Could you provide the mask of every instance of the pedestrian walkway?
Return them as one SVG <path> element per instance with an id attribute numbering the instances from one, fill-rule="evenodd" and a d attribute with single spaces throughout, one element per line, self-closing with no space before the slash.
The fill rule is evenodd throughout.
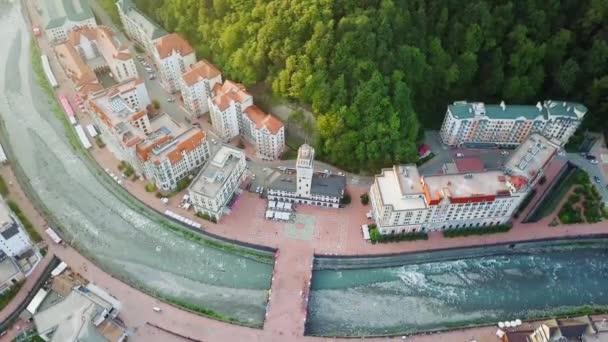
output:
<path id="1" fill-rule="evenodd" d="M 312 274 L 312 267 L 313 251 L 311 247 L 294 240 L 282 244 L 276 256 L 270 297 L 264 329 L 276 336 L 283 336 L 287 342 L 304 335 L 304 328 L 307 310 L 308 296 Z"/>

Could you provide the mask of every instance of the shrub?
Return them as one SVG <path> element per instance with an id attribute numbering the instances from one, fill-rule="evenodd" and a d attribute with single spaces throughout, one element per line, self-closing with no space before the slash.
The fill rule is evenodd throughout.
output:
<path id="1" fill-rule="evenodd" d="M 460 228 L 444 230 L 442 235 L 447 238 L 475 235 L 483 235 L 508 232 L 512 228 L 512 224 L 501 224 L 503 225 L 498 225 L 483 227 Z"/>
<path id="2" fill-rule="evenodd" d="M 345 193 L 341 200 L 341 204 L 342 204 L 346 205 L 351 203 L 351 197 L 349 193 Z"/>
<path id="3" fill-rule="evenodd" d="M 17 204 L 17 203 L 12 200 L 8 200 L 7 203 L 9 207 L 15 214 L 19 220 L 34 243 L 42 242 L 42 238 L 38 232 L 33 225 L 21 210 Z"/>
<path id="4" fill-rule="evenodd" d="M 158 192 L 155 194 L 156 198 L 160 198 L 159 199 L 164 197 L 164 195 L 160 192 Z"/>
<path id="5" fill-rule="evenodd" d="M 394 242 L 405 241 L 428 240 L 428 234 L 424 232 L 403 233 L 391 235 L 381 235 L 375 225 L 369 225 L 369 229 L 370 239 L 372 243 L 383 243 Z"/>
<path id="6" fill-rule="evenodd" d="M 156 187 L 154 183 L 150 183 L 146 184 L 145 188 L 146 192 L 152 192 L 156 191 Z"/>
<path id="7" fill-rule="evenodd" d="M 176 188 L 175 192 L 180 192 L 185 189 L 189 186 L 192 180 L 190 177 L 185 177 L 177 182 Z"/>
<path id="8" fill-rule="evenodd" d="M 159 110 L 161 108 L 161 104 L 160 104 L 159 100 L 155 99 L 153 101 L 152 99 L 152 104 L 154 109 L 157 110 Z"/>
<path id="9" fill-rule="evenodd" d="M 23 280 L 14 284 L 11 288 L 10 286 L 9 290 L 0 295 L 0 310 L 7 306 L 10 302 L 17 294 L 21 288 L 23 284 Z"/>
<path id="10" fill-rule="evenodd" d="M 9 189 L 6 183 L 2 177 L 0 175 L 0 195 L 5 196 L 9 194 Z"/>
<path id="11" fill-rule="evenodd" d="M 361 202 L 364 205 L 368 205 L 369 203 L 369 195 L 366 193 L 365 193 L 360 196 Z"/>
<path id="12" fill-rule="evenodd" d="M 100 148 L 104 148 L 106 146 L 101 137 L 99 135 L 95 137 L 95 141 L 98 147 Z"/>

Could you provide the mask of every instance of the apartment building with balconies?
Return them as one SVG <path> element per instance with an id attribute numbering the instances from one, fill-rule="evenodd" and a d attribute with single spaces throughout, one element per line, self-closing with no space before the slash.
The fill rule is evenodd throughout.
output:
<path id="1" fill-rule="evenodd" d="M 196 63 L 196 56 L 194 50 L 186 40 L 177 33 L 171 33 L 162 37 L 155 42 L 155 48 L 153 52 L 153 58 L 159 72 L 161 84 L 164 89 L 171 93 L 174 93 L 180 90 L 180 79 L 182 74 L 186 72 L 187 68 Z"/>
<path id="2" fill-rule="evenodd" d="M 470 103 L 465 101 L 459 101 L 449 105 L 440 132 L 443 143 L 450 146 L 493 147 L 515 147 L 522 143 L 531 133 L 540 133 L 549 138 L 558 139 L 563 146 L 576 130 L 582 121 L 588 109 L 583 104 L 561 101 L 547 100 L 542 103 L 538 102 L 536 106 L 526 105 L 507 105 L 504 101 L 497 105 L 488 105 L 481 102 Z"/>
<path id="3" fill-rule="evenodd" d="M 118 0 L 116 4 L 120 18 L 126 33 L 133 41 L 145 50 L 152 55 L 155 49 L 155 44 L 159 39 L 168 33 L 154 21 L 138 9 L 132 0 Z"/>
<path id="4" fill-rule="evenodd" d="M 180 78 L 180 87 L 184 105 L 190 114 L 195 117 L 199 117 L 209 111 L 209 101 L 213 96 L 213 90 L 215 86 L 222 83 L 222 77 L 221 73 L 216 67 L 206 60 L 202 60 L 189 67 L 189 70 L 182 74 Z"/>

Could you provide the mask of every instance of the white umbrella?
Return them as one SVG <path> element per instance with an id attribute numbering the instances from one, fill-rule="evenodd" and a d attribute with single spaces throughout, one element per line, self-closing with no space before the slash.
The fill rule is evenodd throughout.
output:
<path id="1" fill-rule="evenodd" d="M 511 328 L 511 323 L 509 321 L 505 321 L 504 323 L 505 327 L 509 328 L 510 326 Z"/>
<path id="2" fill-rule="evenodd" d="M 502 329 L 497 329 L 496 334 L 498 338 L 502 338 L 505 334 L 504 331 L 500 330 Z"/>
<path id="3" fill-rule="evenodd" d="M 515 321 L 514 321 L 509 322 L 511 323 L 511 327 L 516 327 L 517 326 L 517 322 Z"/>
<path id="4" fill-rule="evenodd" d="M 521 325 L 522 323 L 523 322 L 519 319 L 516 319 L 515 321 L 517 326 Z"/>
<path id="5" fill-rule="evenodd" d="M 500 327 L 501 329 L 505 327 L 504 323 L 502 322 L 498 322 L 499 329 Z"/>

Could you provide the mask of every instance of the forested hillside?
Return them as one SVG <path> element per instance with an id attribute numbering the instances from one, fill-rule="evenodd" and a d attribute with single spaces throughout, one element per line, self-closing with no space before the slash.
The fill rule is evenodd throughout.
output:
<path id="1" fill-rule="evenodd" d="M 441 123 L 447 104 L 455 100 L 481 100 L 491 102 L 530 103 L 549 98 L 584 102 L 592 110 L 586 126 L 595 128 L 608 127 L 608 0 L 596 0 L 341 0 L 136 0 L 139 6 L 170 30 L 183 34 L 193 43 L 200 57 L 206 57 L 221 68 L 225 76 L 249 84 L 266 81 L 278 95 L 310 106 L 317 115 L 318 149 L 324 159 L 352 170 L 374 170 L 393 163 L 416 160 L 416 141 L 422 128 L 437 128 Z"/>

